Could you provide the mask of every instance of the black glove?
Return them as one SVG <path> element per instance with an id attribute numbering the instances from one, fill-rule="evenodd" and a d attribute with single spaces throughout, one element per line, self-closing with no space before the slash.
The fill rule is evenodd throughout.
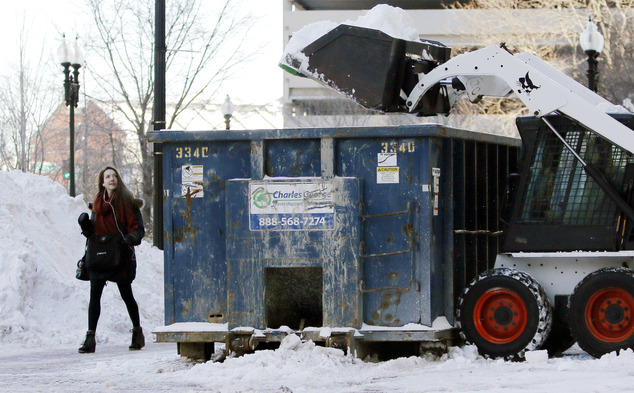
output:
<path id="1" fill-rule="evenodd" d="M 133 246 L 139 245 L 140 241 L 140 239 L 138 235 L 133 232 L 126 235 L 125 236 L 123 240 L 123 241 L 126 245 Z"/>
<path id="2" fill-rule="evenodd" d="M 90 219 L 88 214 L 84 212 L 84 213 L 80 214 L 79 219 L 78 217 L 78 222 L 82 230 L 82 235 L 83 235 L 88 238 L 92 236 L 94 232 L 93 224 L 92 223 Z"/>

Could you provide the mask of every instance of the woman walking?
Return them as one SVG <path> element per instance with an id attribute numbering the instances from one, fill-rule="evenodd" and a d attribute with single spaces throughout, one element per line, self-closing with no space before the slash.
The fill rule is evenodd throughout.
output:
<path id="1" fill-rule="evenodd" d="M 121 297 L 125 304 L 133 326 L 130 350 L 140 350 L 145 344 L 144 336 L 140 324 L 139 309 L 134 297 L 131 284 L 136 275 L 136 260 L 133 246 L 139 245 L 145 233 L 140 210 L 143 204 L 142 200 L 136 199 L 123 182 L 117 170 L 108 166 L 99 173 L 98 180 L 98 192 L 92 204 L 92 214 L 90 218 L 86 212 L 79 216 L 79 223 L 82 229 L 82 233 L 89 239 L 88 254 L 90 255 L 91 240 L 104 235 L 112 235 L 118 239 L 111 248 L 118 247 L 120 256 L 118 266 L 114 268 L 100 268 L 87 262 L 87 267 L 90 280 L 90 297 L 88 311 L 88 329 L 84 343 L 79 349 L 79 353 L 94 353 L 96 348 L 95 334 L 101 310 L 100 299 L 107 281 L 115 282 L 118 287 Z"/>

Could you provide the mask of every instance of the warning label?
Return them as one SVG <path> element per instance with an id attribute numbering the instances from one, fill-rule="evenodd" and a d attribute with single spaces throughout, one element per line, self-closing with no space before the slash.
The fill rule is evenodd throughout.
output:
<path id="1" fill-rule="evenodd" d="M 202 198 L 204 194 L 203 187 L 203 165 L 183 165 L 181 169 L 182 179 L 181 178 L 182 188 L 182 197 L 190 196 L 192 198 Z"/>
<path id="2" fill-rule="evenodd" d="M 399 183 L 399 167 L 377 167 L 377 184 L 390 184 Z"/>
<path id="3" fill-rule="evenodd" d="M 388 184 L 399 183 L 399 169 L 397 161 L 398 160 L 397 153 L 378 153 L 377 158 L 377 184 Z"/>

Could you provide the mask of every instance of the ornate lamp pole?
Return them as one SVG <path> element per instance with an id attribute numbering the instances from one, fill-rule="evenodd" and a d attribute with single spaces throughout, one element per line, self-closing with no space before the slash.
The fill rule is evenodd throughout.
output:
<path id="1" fill-rule="evenodd" d="M 63 34 L 62 43 L 58 49 L 58 57 L 60 62 L 63 67 L 64 79 L 65 105 L 70 107 L 70 112 L 69 124 L 70 130 L 70 154 L 69 158 L 70 176 L 69 195 L 75 197 L 75 176 L 74 153 L 75 153 L 74 140 L 75 133 L 74 126 L 74 108 L 78 106 L 80 84 L 79 83 L 79 69 L 84 61 L 85 55 L 85 51 L 79 44 L 77 36 L 73 46 L 68 45 L 65 35 Z M 71 66 L 73 70 L 71 76 Z"/>
<path id="2" fill-rule="evenodd" d="M 598 62 L 597 58 L 600 54 L 604 46 L 604 38 L 598 30 L 596 25 L 592 22 L 591 17 L 587 23 L 586 28 L 580 35 L 580 45 L 588 57 L 588 69 L 587 73 L 588 79 L 588 88 L 594 92 L 597 92 L 598 78 Z"/>
<path id="3" fill-rule="evenodd" d="M 225 100 L 222 105 L 221 108 L 222 113 L 225 119 L 226 130 L 230 130 L 230 120 L 232 116 L 234 109 L 234 105 L 231 101 L 229 97 L 229 95 L 227 95 Z"/>

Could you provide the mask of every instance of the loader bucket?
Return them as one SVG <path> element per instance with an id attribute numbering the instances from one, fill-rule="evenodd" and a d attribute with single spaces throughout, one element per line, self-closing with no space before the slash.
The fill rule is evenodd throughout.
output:
<path id="1" fill-rule="evenodd" d="M 407 111 L 404 100 L 418 81 L 417 73 L 428 72 L 439 64 L 449 60 L 450 48 L 433 41 L 417 42 L 394 38 L 380 30 L 341 24 L 305 47 L 299 54 L 288 53 L 279 66 L 296 75 L 307 76 L 340 92 L 367 108 L 387 112 Z M 416 109 L 419 114 L 426 115 L 449 112 L 448 104 L 440 91 L 441 87 L 437 86 L 429 91 Z M 301 63 L 304 56 L 308 59 L 308 65 Z"/>

